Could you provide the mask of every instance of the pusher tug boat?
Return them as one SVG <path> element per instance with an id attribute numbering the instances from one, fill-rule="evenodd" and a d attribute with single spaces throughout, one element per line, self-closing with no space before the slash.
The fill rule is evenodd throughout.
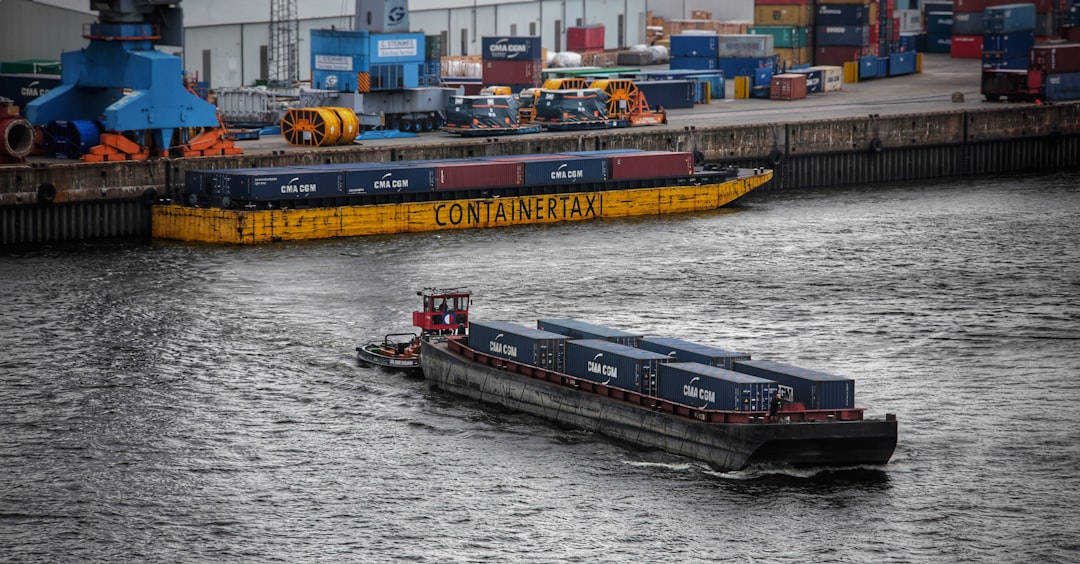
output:
<path id="1" fill-rule="evenodd" d="M 424 309 L 413 313 L 413 324 L 420 329 L 420 333 L 394 333 L 385 335 L 381 341 L 371 341 L 356 348 L 359 362 L 364 365 L 381 367 L 388 370 L 404 372 L 411 375 L 419 375 L 421 371 L 420 356 L 421 338 L 427 335 L 441 335 L 463 333 L 468 323 L 468 308 L 470 301 L 470 292 L 466 289 L 439 289 L 429 288 L 417 293 L 423 298 Z"/>
<path id="2" fill-rule="evenodd" d="M 739 470 L 753 464 L 799 467 L 843 467 L 887 464 L 897 445 L 897 419 L 892 413 L 880 418 L 864 418 L 865 408 L 855 406 L 854 379 L 768 360 L 755 360 L 746 354 L 673 338 L 651 337 L 572 319 L 539 319 L 533 327 L 505 321 L 479 321 L 461 316 L 468 304 L 467 294 L 460 295 L 454 317 L 445 319 L 432 301 L 441 295 L 423 293 L 423 311 L 413 312 L 414 324 L 422 329 L 420 359 L 424 379 L 435 389 L 609 437 L 638 447 L 656 449 L 702 461 L 721 471 Z"/>

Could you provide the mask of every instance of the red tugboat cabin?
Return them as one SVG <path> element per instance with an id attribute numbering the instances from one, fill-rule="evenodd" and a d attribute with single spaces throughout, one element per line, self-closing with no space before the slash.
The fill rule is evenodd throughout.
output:
<path id="1" fill-rule="evenodd" d="M 462 335 L 467 333 L 468 325 L 468 309 L 471 302 L 471 292 L 466 289 L 436 289 L 430 288 L 416 293 L 423 298 L 423 311 L 413 311 L 413 324 L 421 329 L 422 334 L 437 334 Z"/>

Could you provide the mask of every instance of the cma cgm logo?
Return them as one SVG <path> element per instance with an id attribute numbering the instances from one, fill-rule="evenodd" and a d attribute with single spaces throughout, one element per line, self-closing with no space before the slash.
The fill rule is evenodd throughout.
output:
<path id="1" fill-rule="evenodd" d="M 374 181 L 374 189 L 394 189 L 398 190 L 407 189 L 409 186 L 409 179 L 396 179 L 392 178 L 392 173 L 386 173 L 378 180 Z"/>
<path id="2" fill-rule="evenodd" d="M 509 43 L 508 38 L 503 38 L 489 45 L 489 53 L 496 55 L 500 55 L 506 58 L 514 58 L 523 53 L 528 52 L 528 44 L 524 43 Z"/>
<path id="3" fill-rule="evenodd" d="M 389 11 L 387 19 L 389 23 L 393 24 L 397 24 L 402 22 L 405 18 L 407 13 L 406 8 L 402 6 L 395 6 Z"/>
<path id="4" fill-rule="evenodd" d="M 599 360 L 603 357 L 603 353 L 598 353 L 591 360 L 587 362 L 587 370 L 591 373 L 600 375 L 608 379 L 602 383 L 606 384 L 618 379 L 617 367 L 605 364 Z"/>
<path id="5" fill-rule="evenodd" d="M 281 186 L 281 194 L 288 194 L 312 193 L 317 191 L 317 185 L 313 183 L 307 184 L 303 184 L 299 183 L 299 177 L 295 177 L 290 179 L 287 184 Z"/>
<path id="6" fill-rule="evenodd" d="M 34 81 L 20 88 L 20 93 L 22 96 L 33 97 L 37 97 L 50 91 L 49 88 L 39 88 L 40 81 Z"/>

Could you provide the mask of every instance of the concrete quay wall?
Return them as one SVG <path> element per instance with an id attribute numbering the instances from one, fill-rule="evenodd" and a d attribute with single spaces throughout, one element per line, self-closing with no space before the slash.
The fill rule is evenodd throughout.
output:
<path id="1" fill-rule="evenodd" d="M 717 126 L 669 126 L 568 133 L 552 133 L 472 139 L 430 135 L 404 142 L 309 149 L 255 150 L 239 156 L 168 159 L 103 163 L 55 162 L 0 166 L 0 244 L 35 242 L 129 235 L 148 235 L 144 215 L 127 210 L 132 202 L 147 206 L 180 193 L 185 171 L 227 168 L 265 168 L 298 165 L 450 158 L 625 148 L 700 152 L 707 162 L 776 168 L 776 177 L 763 190 L 782 190 L 821 186 L 900 181 L 1080 167 L 1080 103 L 1062 103 L 1050 105 L 1009 104 L 984 109 L 882 116 L 873 114 L 833 119 Z M 130 217 L 133 224 L 100 229 L 70 222 L 110 223 Z M 82 212 L 63 209 L 72 206 L 85 207 Z"/>

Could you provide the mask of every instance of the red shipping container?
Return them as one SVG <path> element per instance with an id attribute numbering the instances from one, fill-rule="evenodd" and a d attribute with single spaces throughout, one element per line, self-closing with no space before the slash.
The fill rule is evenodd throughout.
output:
<path id="1" fill-rule="evenodd" d="M 950 47 L 950 54 L 952 58 L 971 58 L 982 59 L 983 35 L 953 35 Z"/>
<path id="2" fill-rule="evenodd" d="M 953 12 L 981 12 L 990 7 L 1018 3 L 1018 0 L 953 0 Z M 1050 13 L 1054 12 L 1054 8 L 1055 0 L 1031 0 L 1028 2 L 1023 2 L 1034 4 L 1037 13 Z"/>
<path id="3" fill-rule="evenodd" d="M 466 189 L 521 185 L 524 181 L 524 164 L 519 162 L 485 161 L 478 160 L 473 162 L 451 163 L 437 165 L 437 189 L 441 190 L 450 189 Z"/>
<path id="4" fill-rule="evenodd" d="M 872 50 L 870 46 L 819 46 L 814 49 L 814 54 L 813 59 L 815 65 L 836 66 L 842 66 L 846 62 L 852 62 L 857 61 L 861 56 L 876 54 L 876 48 Z"/>
<path id="5" fill-rule="evenodd" d="M 1029 53 L 1029 69 L 1040 70 L 1047 75 L 1080 72 L 1080 43 L 1062 43 L 1042 45 L 1036 44 Z"/>
<path id="6" fill-rule="evenodd" d="M 770 87 L 770 98 L 780 100 L 793 100 L 806 98 L 807 92 L 806 80 L 807 74 L 791 73 L 773 75 Z"/>
<path id="7" fill-rule="evenodd" d="M 692 153 L 676 152 L 634 152 L 623 155 L 616 155 L 611 157 L 611 176 L 613 180 L 657 177 L 684 176 L 693 173 L 694 158 Z"/>
<path id="8" fill-rule="evenodd" d="M 542 79 L 540 61 L 532 60 L 509 60 L 499 61 L 483 60 L 482 80 L 484 85 L 525 85 L 540 86 Z"/>
<path id="9" fill-rule="evenodd" d="M 586 52 L 603 51 L 605 47 L 605 31 L 603 25 L 591 25 L 585 26 L 567 27 L 567 50 L 574 52 Z"/>

